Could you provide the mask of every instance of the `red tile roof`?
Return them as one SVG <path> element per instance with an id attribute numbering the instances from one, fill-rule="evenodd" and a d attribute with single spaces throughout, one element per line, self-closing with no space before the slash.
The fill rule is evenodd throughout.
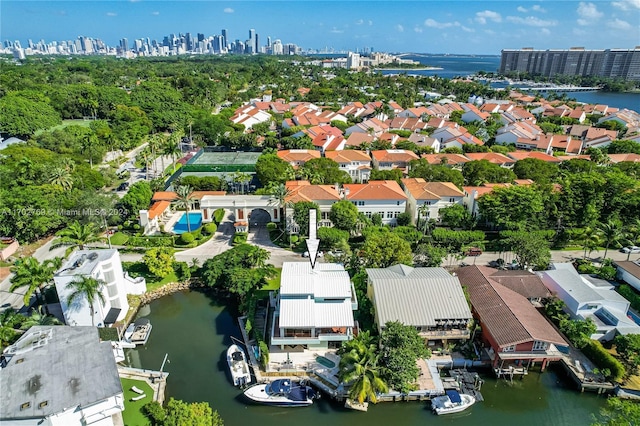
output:
<path id="1" fill-rule="evenodd" d="M 365 184 L 345 184 L 342 186 L 350 191 L 346 198 L 350 200 L 406 200 L 407 198 L 402 189 L 396 181 L 390 181 L 370 181 Z"/>
<path id="2" fill-rule="evenodd" d="M 168 201 L 157 201 L 152 205 L 148 211 L 148 215 L 149 219 L 153 219 L 162 214 L 169 207 L 171 203 Z"/>

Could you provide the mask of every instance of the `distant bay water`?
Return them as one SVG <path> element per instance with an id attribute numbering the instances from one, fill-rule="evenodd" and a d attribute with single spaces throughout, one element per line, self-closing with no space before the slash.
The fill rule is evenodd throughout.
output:
<path id="1" fill-rule="evenodd" d="M 414 75 L 435 76 L 449 79 L 474 74 L 480 71 L 491 72 L 497 72 L 500 65 L 500 56 L 494 55 L 441 55 L 419 54 L 404 55 L 402 59 L 409 59 L 420 62 L 426 66 L 440 68 L 429 70 L 380 70 L 383 75 L 403 73 Z M 567 92 L 567 96 L 579 102 L 594 104 L 602 104 L 621 109 L 625 108 L 640 112 L 640 93 L 581 92 Z M 506 85 L 497 83 L 493 87 L 503 87 Z"/>

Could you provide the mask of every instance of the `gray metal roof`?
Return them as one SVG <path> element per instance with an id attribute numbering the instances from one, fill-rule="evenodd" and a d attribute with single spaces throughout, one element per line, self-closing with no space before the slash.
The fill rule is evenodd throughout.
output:
<path id="1" fill-rule="evenodd" d="M 378 324 L 383 325 L 390 321 L 399 321 L 407 325 L 418 326 L 436 326 L 438 320 L 469 320 L 472 316 L 458 278 L 451 275 L 443 268 L 414 268 L 404 265 L 395 265 L 385 269 L 373 268 L 366 270 L 373 289 L 374 301 Z"/>
<path id="2" fill-rule="evenodd" d="M 13 354 L 6 367 L 0 371 L 0 387 L 2 394 L 0 401 L 0 420 L 42 418 L 75 407 L 86 407 L 123 392 L 110 342 L 99 342 L 97 327 L 48 326 L 33 326 L 16 343 L 5 350 L 4 355 Z"/>
<path id="3" fill-rule="evenodd" d="M 310 295 L 316 298 L 351 298 L 351 284 L 349 276 L 342 265 L 331 263 L 316 263 L 314 270 L 308 261 L 303 262 L 284 262 L 282 268 L 280 292 L 280 296 L 303 295 Z"/>
<path id="4" fill-rule="evenodd" d="M 117 251 L 114 249 L 101 249 L 97 250 L 78 250 L 72 253 L 70 257 L 56 273 L 55 275 L 58 276 L 91 275 L 98 264 L 112 258 Z"/>
<path id="5" fill-rule="evenodd" d="M 281 299 L 280 304 L 280 314 L 279 325 L 283 328 L 291 328 L 300 327 L 307 328 L 314 327 L 319 328 L 342 327 L 353 327 L 354 321 L 352 307 L 349 299 L 342 300 L 317 302 L 312 299 Z"/>

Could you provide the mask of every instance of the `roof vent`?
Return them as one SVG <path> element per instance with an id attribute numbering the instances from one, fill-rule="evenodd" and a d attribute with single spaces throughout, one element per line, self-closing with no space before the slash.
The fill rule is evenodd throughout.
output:
<path id="1" fill-rule="evenodd" d="M 26 409 L 30 408 L 31 404 L 30 402 L 26 402 L 20 405 L 20 409 L 21 411 Z"/>
<path id="2" fill-rule="evenodd" d="M 23 362 L 24 362 L 24 358 L 19 358 L 21 359 L 17 359 L 15 362 L 15 364 L 19 364 Z"/>

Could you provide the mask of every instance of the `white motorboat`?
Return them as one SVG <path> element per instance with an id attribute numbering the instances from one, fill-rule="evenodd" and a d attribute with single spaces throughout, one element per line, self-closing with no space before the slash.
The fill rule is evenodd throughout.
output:
<path id="1" fill-rule="evenodd" d="M 298 382 L 288 379 L 279 379 L 267 384 L 257 384 L 245 390 L 244 395 L 249 399 L 255 402 L 263 404 L 281 407 L 299 407 L 313 405 L 313 400 L 319 396 L 314 389 L 302 382 Z"/>
<path id="2" fill-rule="evenodd" d="M 139 318 L 133 323 L 129 325 L 125 332 L 123 336 L 123 341 L 135 345 L 143 345 L 147 343 L 150 333 L 152 329 L 152 326 L 148 319 L 144 318 Z"/>
<path id="3" fill-rule="evenodd" d="M 447 390 L 444 396 L 434 397 L 431 401 L 432 410 L 439 415 L 461 412 L 468 408 L 475 403 L 476 400 L 474 396 L 466 394 L 461 394 L 457 391 L 453 390 Z"/>
<path id="4" fill-rule="evenodd" d="M 243 350 L 239 346 L 234 344 L 229 347 L 227 351 L 227 359 L 234 386 L 245 386 L 251 383 L 252 380 L 246 356 Z"/>

